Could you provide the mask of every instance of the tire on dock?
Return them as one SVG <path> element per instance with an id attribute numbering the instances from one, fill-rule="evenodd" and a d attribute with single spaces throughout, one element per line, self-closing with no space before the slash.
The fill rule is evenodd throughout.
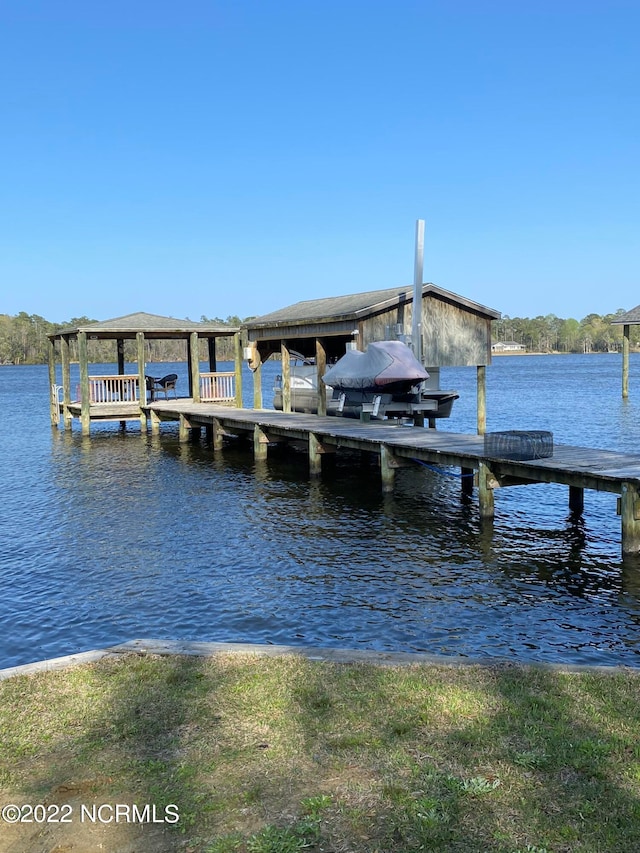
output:
<path id="1" fill-rule="evenodd" d="M 484 437 L 484 451 L 487 456 L 514 461 L 523 461 L 549 457 L 553 456 L 553 433 L 549 431 L 535 430 L 513 430 L 509 431 L 486 433 Z"/>

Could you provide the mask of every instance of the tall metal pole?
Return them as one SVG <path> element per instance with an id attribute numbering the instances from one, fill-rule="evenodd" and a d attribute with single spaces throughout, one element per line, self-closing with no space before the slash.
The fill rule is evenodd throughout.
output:
<path id="1" fill-rule="evenodd" d="M 417 360 L 422 364 L 422 294 L 423 272 L 424 246 L 424 220 L 416 220 L 416 227 L 415 255 L 414 274 L 414 284 L 412 318 L 412 343 L 414 354 Z"/>

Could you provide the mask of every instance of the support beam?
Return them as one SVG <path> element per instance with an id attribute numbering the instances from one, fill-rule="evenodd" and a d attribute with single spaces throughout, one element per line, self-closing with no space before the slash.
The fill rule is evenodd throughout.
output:
<path id="1" fill-rule="evenodd" d="M 483 518 L 493 518 L 495 513 L 494 500 L 494 489 L 498 484 L 491 470 L 484 462 L 480 462 L 478 476 L 478 487 L 480 516 Z"/>
<path id="2" fill-rule="evenodd" d="M 234 360 L 235 382 L 235 404 L 236 408 L 242 408 L 243 404 L 242 371 L 243 358 L 241 337 L 239 332 L 234 334 Z"/>
<path id="3" fill-rule="evenodd" d="M 179 443 L 185 443 L 189 441 L 190 433 L 190 422 L 183 414 L 179 414 Z"/>
<path id="4" fill-rule="evenodd" d="M 253 383 L 254 387 L 253 404 L 254 409 L 262 409 L 262 388 L 261 384 L 262 362 L 261 355 L 257 352 L 261 360 L 253 372 Z"/>
<path id="5" fill-rule="evenodd" d="M 217 362 L 216 343 L 216 339 L 212 337 L 207 339 L 208 358 L 209 372 L 217 372 Z"/>
<path id="6" fill-rule="evenodd" d="M 217 419 L 214 419 L 212 423 L 212 429 L 211 440 L 212 446 L 214 451 L 218 451 L 222 450 L 223 446 L 223 432 L 220 423 Z"/>
<path id="7" fill-rule="evenodd" d="M 190 377 L 190 395 L 195 403 L 201 403 L 200 386 L 199 347 L 199 337 L 197 332 L 192 332 L 189 339 L 189 355 Z"/>
<path id="8" fill-rule="evenodd" d="M 326 350 L 324 345 L 324 341 L 320 338 L 316 338 L 315 344 L 316 356 L 317 384 L 317 395 L 318 403 L 317 414 L 324 417 L 327 413 L 327 396 L 326 387 L 322 379 L 322 377 L 326 371 Z"/>
<path id="9" fill-rule="evenodd" d="M 152 410 L 150 414 L 151 430 L 151 435 L 158 435 L 160 431 L 160 425 L 161 421 L 159 417 L 156 412 Z"/>
<path id="10" fill-rule="evenodd" d="M 281 347 L 282 379 L 282 409 L 284 413 L 291 413 L 292 409 L 291 380 L 291 364 L 290 351 L 286 340 L 281 340 Z"/>
<path id="11" fill-rule="evenodd" d="M 124 344 L 124 339 L 117 339 L 116 342 L 117 368 L 117 372 L 119 375 L 123 375 L 125 371 Z"/>
<path id="12" fill-rule="evenodd" d="M 479 435 L 484 435 L 486 431 L 486 367 L 483 365 L 477 365 L 477 431 Z"/>
<path id="13" fill-rule="evenodd" d="M 50 417 L 52 426 L 58 426 L 60 419 L 60 407 L 58 401 L 58 395 L 56 385 L 55 356 L 55 343 L 53 339 L 48 339 L 48 369 L 50 396 Z"/>
<path id="14" fill-rule="evenodd" d="M 69 405 L 71 401 L 70 359 L 69 346 L 69 338 L 63 336 L 60 340 L 63 392 L 63 409 L 62 413 L 63 419 L 63 425 L 66 430 L 71 430 L 73 419 L 69 411 Z"/>
<path id="15" fill-rule="evenodd" d="M 80 331 L 78 334 L 78 351 L 80 375 L 81 421 L 82 435 L 90 435 L 90 400 L 88 370 L 88 359 L 87 336 L 86 332 Z"/>
<path id="16" fill-rule="evenodd" d="M 474 468 L 461 467 L 461 488 L 462 494 L 469 496 L 473 494 L 474 476 Z"/>
<path id="17" fill-rule="evenodd" d="M 382 492 L 392 492 L 394 488 L 395 478 L 395 471 L 398 466 L 394 455 L 390 449 L 385 445 L 381 443 L 380 448 L 380 464 L 382 488 Z"/>
<path id="18" fill-rule="evenodd" d="M 572 513 L 580 516 L 584 510 L 584 488 L 573 486 L 569 486 L 569 508 Z"/>
<path id="19" fill-rule="evenodd" d="M 324 448 L 321 441 L 316 434 L 309 432 L 309 439 L 308 449 L 309 457 L 309 472 L 311 477 L 319 477 L 322 473 L 322 457 L 324 452 Z"/>
<path id="20" fill-rule="evenodd" d="M 629 395 L 629 363 L 630 341 L 630 324 L 623 324 L 623 338 L 622 361 L 622 398 L 627 399 Z"/>
<path id="21" fill-rule="evenodd" d="M 142 432 L 146 431 L 148 425 L 146 413 L 142 410 L 146 404 L 146 389 L 145 366 L 145 337 L 143 332 L 139 331 L 136 334 L 138 375 L 139 393 L 140 421 L 140 427 Z M 124 362 L 123 360 L 122 367 L 121 373 L 124 373 Z M 122 342 L 123 346 L 123 359 L 124 357 L 124 342 Z M 120 353 L 120 342 L 118 342 L 119 351 Z"/>
<path id="22" fill-rule="evenodd" d="M 640 496 L 637 487 L 632 483 L 626 482 L 622 484 L 621 495 L 622 548 L 622 556 L 628 555 L 640 554 Z"/>
<path id="23" fill-rule="evenodd" d="M 268 446 L 269 440 L 267 435 L 258 424 L 255 424 L 254 429 L 254 458 L 257 460 L 263 460 L 267 459 L 268 453 Z"/>

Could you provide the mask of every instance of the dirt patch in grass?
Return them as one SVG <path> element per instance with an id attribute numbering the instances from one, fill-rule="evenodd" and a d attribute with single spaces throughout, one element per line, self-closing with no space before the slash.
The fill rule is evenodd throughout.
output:
<path id="1" fill-rule="evenodd" d="M 570 674 L 523 667 L 384 667 L 311 661 L 294 655 L 278 658 L 231 654 L 208 659 L 125 655 L 64 671 L 19 677 L 0 683 L 0 805 L 17 804 L 31 823 L 0 822 L 0 853 L 48 853 L 68 851 L 231 853 L 285 853 L 302 850 L 348 853 L 406 853 L 421 850 L 511 853 L 523 851 L 621 851 L 640 849 L 640 716 L 637 674 Z"/>

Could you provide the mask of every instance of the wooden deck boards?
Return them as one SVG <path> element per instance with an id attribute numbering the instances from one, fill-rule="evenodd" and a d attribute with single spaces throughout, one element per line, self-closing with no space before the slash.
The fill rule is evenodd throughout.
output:
<path id="1" fill-rule="evenodd" d="M 594 480 L 600 480 L 599 489 L 619 492 L 623 482 L 635 482 L 640 486 L 640 454 L 627 454 L 609 450 L 557 444 L 552 457 L 522 461 L 516 461 L 485 454 L 483 436 L 448 432 L 393 424 L 386 421 L 365 423 L 353 419 L 265 410 L 239 409 L 213 404 L 194 404 L 187 400 L 157 401 L 147 407 L 163 419 L 177 419 L 182 415 L 193 425 L 208 425 L 217 422 L 224 428 L 233 428 L 251 431 L 257 426 L 273 437 L 306 437 L 311 432 L 324 442 L 339 446 L 345 443 L 378 452 L 381 445 L 404 457 L 413 457 L 420 460 L 476 468 L 482 463 L 501 473 L 518 474 L 533 481 L 563 483 L 576 486 L 576 478 L 585 477 L 584 487 L 591 488 Z"/>

